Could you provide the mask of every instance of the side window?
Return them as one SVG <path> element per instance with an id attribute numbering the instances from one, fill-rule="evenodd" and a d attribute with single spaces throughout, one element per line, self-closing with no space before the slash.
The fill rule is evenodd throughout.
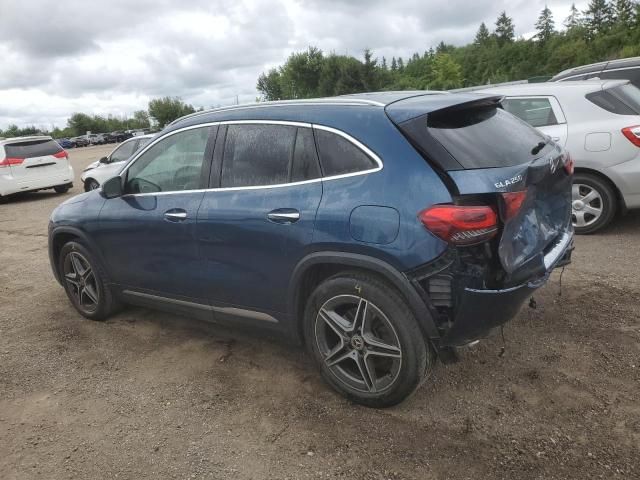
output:
<path id="1" fill-rule="evenodd" d="M 351 142 L 338 134 L 321 129 L 314 129 L 317 145 L 324 176 L 326 177 L 364 171 L 372 169 L 377 166 L 373 159 Z"/>
<path id="2" fill-rule="evenodd" d="M 121 162 L 128 159 L 135 151 L 135 147 L 137 143 L 135 139 L 122 144 L 111 153 L 110 159 L 111 163 L 116 162 Z"/>
<path id="3" fill-rule="evenodd" d="M 540 127 L 544 126 L 557 125 L 558 123 L 551 104 L 548 98 L 539 97 L 526 99 L 516 98 L 507 98 L 502 103 L 505 110 L 523 120 L 534 127 Z"/>
<path id="4" fill-rule="evenodd" d="M 292 126 L 260 124 L 249 125 L 229 125 L 226 136 L 222 164 L 221 187 L 263 186 L 288 183 L 289 179 L 290 164 L 293 156 L 297 128 Z"/>
<path id="5" fill-rule="evenodd" d="M 135 161 L 127 171 L 126 193 L 146 193 L 191 190 L 201 188 L 201 173 L 208 139 L 211 131 L 211 127 L 202 127 L 184 131 L 169 136 L 154 145 Z"/>
<path id="6" fill-rule="evenodd" d="M 297 129 L 297 134 L 294 152 L 293 164 L 291 171 L 291 181 L 294 182 L 309 180 L 321 177 L 321 176 L 313 134 L 311 128 L 301 127 Z"/>

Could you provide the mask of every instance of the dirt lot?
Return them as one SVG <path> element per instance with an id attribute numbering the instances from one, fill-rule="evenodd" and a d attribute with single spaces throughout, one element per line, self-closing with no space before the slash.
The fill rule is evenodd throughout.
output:
<path id="1" fill-rule="evenodd" d="M 63 478 L 172 478 L 257 479 L 270 478 L 427 479 L 640 478 L 640 215 L 626 216 L 605 234 L 578 238 L 573 264 L 565 270 L 560 291 L 559 273 L 536 295 L 537 310 L 526 308 L 505 328 L 506 354 L 498 357 L 502 342 L 498 335 L 463 353 L 460 363 L 449 366 L 438 365 L 432 378 L 406 404 L 380 412 L 354 405 L 335 394 L 322 382 L 304 352 L 281 343 L 145 309 L 129 309 L 103 324 L 85 320 L 76 313 L 50 272 L 46 247 L 47 220 L 52 209 L 64 199 L 81 191 L 80 181 L 67 195 L 44 192 L 29 194 L 0 206 L 0 479 Z M 70 151 L 77 176 L 89 161 L 100 157 L 109 147 L 93 147 Z"/>

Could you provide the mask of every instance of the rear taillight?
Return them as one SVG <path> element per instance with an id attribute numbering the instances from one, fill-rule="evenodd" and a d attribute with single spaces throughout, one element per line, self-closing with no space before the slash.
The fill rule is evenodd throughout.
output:
<path id="1" fill-rule="evenodd" d="M 6 167 L 10 167 L 12 165 L 19 165 L 23 163 L 24 159 L 25 158 L 8 157 L 1 160 L 0 161 L 0 168 Z"/>
<path id="2" fill-rule="evenodd" d="M 564 163 L 564 168 L 565 170 L 568 175 L 572 175 L 574 173 L 575 163 L 573 159 L 570 154 L 567 153 Z"/>
<path id="3" fill-rule="evenodd" d="M 635 125 L 637 126 L 632 126 L 624 128 L 622 130 L 623 135 L 636 146 L 640 148 L 640 125 Z"/>
<path id="4" fill-rule="evenodd" d="M 59 159 L 63 158 L 68 159 L 68 153 L 64 150 L 62 150 L 52 155 L 56 158 L 60 158 Z"/>
<path id="5" fill-rule="evenodd" d="M 419 218 L 425 227 L 436 236 L 451 244 L 462 246 L 474 245 L 488 240 L 496 234 L 498 225 L 498 220 L 496 212 L 491 206 L 474 206 L 440 205 L 424 210 L 419 214 Z"/>
<path id="6" fill-rule="evenodd" d="M 511 219 L 515 217 L 520 209 L 526 197 L 527 191 L 526 190 L 522 191 L 503 193 L 501 195 L 504 201 L 504 223 Z"/>

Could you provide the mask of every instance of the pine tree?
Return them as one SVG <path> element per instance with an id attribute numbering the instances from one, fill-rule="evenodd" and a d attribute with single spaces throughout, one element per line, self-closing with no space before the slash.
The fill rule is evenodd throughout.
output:
<path id="1" fill-rule="evenodd" d="M 391 69 L 392 71 L 396 71 L 398 67 L 397 66 L 397 62 L 395 57 L 396 56 L 392 57 L 391 65 Z"/>
<path id="2" fill-rule="evenodd" d="M 515 30 L 513 22 L 511 18 L 507 16 L 505 11 L 503 11 L 498 18 L 496 22 L 496 31 L 495 31 L 498 41 L 500 45 L 507 43 L 513 42 L 515 34 Z"/>
<path id="3" fill-rule="evenodd" d="M 386 58 L 383 56 L 382 58 L 381 67 L 383 70 L 387 70 L 388 69 L 387 64 Z"/>
<path id="4" fill-rule="evenodd" d="M 634 8 L 635 6 L 633 0 L 615 0 L 612 6 L 613 16 L 613 20 L 616 25 L 626 28 L 628 28 L 632 26 L 634 22 Z"/>
<path id="5" fill-rule="evenodd" d="M 576 8 L 575 3 L 573 3 L 570 10 L 570 15 L 566 18 L 564 22 L 564 26 L 569 30 L 575 29 L 577 27 L 581 26 L 583 22 L 581 15 L 578 9 Z"/>
<path id="6" fill-rule="evenodd" d="M 554 22 L 551 10 L 545 4 L 545 7 L 541 13 L 535 25 L 537 32 L 537 38 L 543 43 L 549 40 L 555 33 L 555 22 Z"/>
<path id="7" fill-rule="evenodd" d="M 585 15 L 585 22 L 588 32 L 590 38 L 594 38 L 598 34 L 608 30 L 611 24 L 612 10 L 610 6 L 607 2 L 607 0 L 591 0 L 587 9 L 584 13 Z"/>
<path id="8" fill-rule="evenodd" d="M 486 43 L 489 39 L 490 35 L 490 33 L 484 22 L 482 22 L 475 37 L 474 43 L 477 45 L 482 45 Z"/>
<path id="9" fill-rule="evenodd" d="M 402 57 L 399 57 L 397 61 L 397 65 L 398 71 L 402 72 L 404 69 L 404 62 Z"/>

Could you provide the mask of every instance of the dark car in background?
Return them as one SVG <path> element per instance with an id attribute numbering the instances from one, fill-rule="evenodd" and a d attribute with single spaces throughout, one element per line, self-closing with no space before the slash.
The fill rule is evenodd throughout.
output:
<path id="1" fill-rule="evenodd" d="M 70 139 L 71 143 L 72 141 L 76 147 L 85 147 L 90 145 L 89 141 L 86 137 L 82 136 L 77 136 L 79 137 L 74 137 Z"/>
<path id="2" fill-rule="evenodd" d="M 554 82 L 558 82 L 572 80 L 601 79 L 603 80 L 614 79 L 628 80 L 637 87 L 640 88 L 640 57 L 629 58 L 602 62 L 577 67 L 565 70 L 551 78 L 549 81 Z"/>
<path id="3" fill-rule="evenodd" d="M 76 146 L 75 142 L 74 142 L 69 139 L 66 138 L 56 139 L 57 142 L 62 148 L 67 149 L 73 148 Z"/>
<path id="4" fill-rule="evenodd" d="M 528 297 L 547 281 L 552 270 L 569 262 L 572 247 L 571 202 L 572 164 L 564 150 L 544 135 L 499 107 L 502 96 L 424 92 L 390 92 L 320 99 L 234 107 L 190 115 L 171 124 L 131 159 L 117 177 L 107 180 L 102 187 L 66 201 L 52 213 L 49 229 L 49 252 L 53 272 L 77 310 L 88 319 L 106 320 L 123 303 L 159 308 L 205 320 L 278 333 L 305 344 L 327 383 L 357 403 L 380 408 L 399 403 L 415 390 L 433 366 L 435 358 L 455 360 L 454 348 L 477 340 L 514 316 Z"/>
<path id="5" fill-rule="evenodd" d="M 130 133 L 122 131 L 115 131 L 110 133 L 110 136 L 114 138 L 117 143 L 122 142 L 128 139 L 133 137 L 134 136 Z"/>

